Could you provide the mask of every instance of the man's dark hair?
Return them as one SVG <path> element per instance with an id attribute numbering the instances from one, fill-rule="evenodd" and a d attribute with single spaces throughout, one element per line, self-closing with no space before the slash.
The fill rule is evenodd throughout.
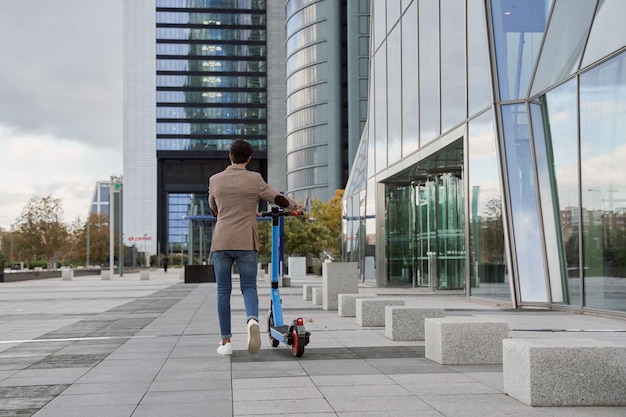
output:
<path id="1" fill-rule="evenodd" d="M 244 163 L 248 161 L 254 150 L 252 146 L 247 142 L 241 139 L 236 139 L 231 145 L 230 149 L 230 153 L 232 156 L 232 161 L 235 163 Z"/>

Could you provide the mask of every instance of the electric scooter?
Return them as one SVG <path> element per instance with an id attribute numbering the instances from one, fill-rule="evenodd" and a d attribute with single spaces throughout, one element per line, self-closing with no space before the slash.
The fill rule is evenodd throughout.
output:
<path id="1" fill-rule="evenodd" d="M 302 318 L 300 317 L 292 321 L 290 325 L 284 324 L 283 320 L 282 303 L 279 290 L 279 244 L 280 240 L 279 231 L 279 217 L 302 215 L 302 212 L 297 211 L 288 212 L 274 205 L 270 211 L 261 213 L 261 217 L 271 217 L 272 221 L 272 235 L 271 292 L 270 306 L 268 320 L 268 331 L 270 340 L 272 347 L 276 347 L 281 343 L 291 348 L 294 356 L 299 358 L 303 355 L 305 347 L 309 342 L 310 332 L 306 331 Z"/>

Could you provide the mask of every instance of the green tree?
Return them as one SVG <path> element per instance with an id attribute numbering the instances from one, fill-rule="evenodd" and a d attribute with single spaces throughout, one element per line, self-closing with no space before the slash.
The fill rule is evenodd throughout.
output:
<path id="1" fill-rule="evenodd" d="M 258 234 L 260 243 L 259 254 L 259 262 L 264 263 L 271 262 L 271 245 L 272 221 L 258 221 Z"/>
<path id="2" fill-rule="evenodd" d="M 284 238 L 285 254 L 288 255 L 303 256 L 309 253 L 317 257 L 324 250 L 328 247 L 328 243 L 331 239 L 328 229 L 321 223 L 313 221 L 306 213 L 304 216 L 290 217 L 285 222 Z"/>
<path id="3" fill-rule="evenodd" d="M 313 200 L 310 215 L 314 222 L 319 224 L 325 228 L 327 232 L 327 240 L 325 244 L 324 250 L 329 250 L 337 257 L 341 257 L 342 239 L 342 200 L 344 193 L 344 189 L 338 189 L 335 193 L 332 199 L 325 203 L 317 199 Z"/>
<path id="4" fill-rule="evenodd" d="M 333 198 L 325 203 L 318 199 L 313 200 L 311 210 L 302 216 L 294 216 L 286 217 L 284 223 L 284 255 L 304 256 L 310 254 L 316 257 L 323 251 L 330 251 L 335 255 L 340 256 L 342 225 L 342 199 L 344 190 L 337 190 Z M 260 243 L 259 258 L 269 260 L 271 256 L 271 222 L 262 220 L 259 224 L 259 235 Z"/>
<path id="5" fill-rule="evenodd" d="M 63 252 L 68 248 L 68 234 L 67 227 L 62 220 L 63 212 L 60 199 L 53 198 L 50 195 L 46 197 L 33 197 L 23 209 L 17 224 L 15 234 L 15 243 L 22 256 L 29 261 L 47 261 L 49 269 L 54 268 L 56 264 L 63 256 Z"/>

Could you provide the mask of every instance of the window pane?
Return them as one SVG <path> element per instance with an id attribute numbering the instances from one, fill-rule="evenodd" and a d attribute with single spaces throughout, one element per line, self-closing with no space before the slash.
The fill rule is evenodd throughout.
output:
<path id="1" fill-rule="evenodd" d="M 576 83 L 572 81 L 548 93 L 541 101 L 541 105 L 532 104 L 533 133 L 538 172 L 544 232 L 551 290 L 552 302 L 563 302 L 567 304 L 580 305 L 579 228 L 578 189 L 578 159 Z"/>
<path id="2" fill-rule="evenodd" d="M 418 61 L 417 38 L 417 2 L 413 2 L 409 8 L 405 13 L 402 20 L 402 142 L 402 148 L 403 156 L 406 156 L 416 151 L 419 146 L 419 125 L 418 102 L 418 79 L 417 75 Z"/>
<path id="3" fill-rule="evenodd" d="M 439 8 L 437 2 L 431 1 L 419 1 L 419 87 L 420 113 L 420 141 L 422 146 L 439 136 L 440 132 L 439 57 L 439 26 L 434 23 L 439 21 Z"/>
<path id="4" fill-rule="evenodd" d="M 387 167 L 387 110 L 386 106 L 387 102 L 386 69 L 386 42 L 379 49 L 376 54 L 374 60 L 375 71 L 374 76 L 374 86 L 375 94 L 374 98 L 375 116 L 374 124 L 375 134 L 375 150 L 374 154 L 376 163 L 376 172 L 377 172 Z"/>
<path id="5" fill-rule="evenodd" d="M 599 2 L 599 6 L 593 24 L 586 48 L 582 66 L 586 66 L 606 55 L 623 47 L 626 42 L 626 26 L 624 23 L 624 16 L 626 16 L 626 3 L 622 0 L 604 0 Z"/>
<path id="6" fill-rule="evenodd" d="M 442 131 L 446 131 L 464 121 L 467 115 L 466 107 L 465 44 L 465 35 L 466 31 L 465 24 L 465 0 L 441 0 L 441 9 L 447 11 L 441 14 L 441 107 Z"/>
<path id="7" fill-rule="evenodd" d="M 536 189 L 529 137 L 528 117 L 525 105 L 510 105 L 502 107 L 502 119 L 510 195 L 511 211 L 520 290 L 521 302 L 547 302 L 546 281 L 542 245 L 539 230 L 539 223 L 536 196 Z"/>
<path id="8" fill-rule="evenodd" d="M 468 10 L 467 12 L 468 30 L 468 104 L 470 117 L 474 114 L 488 106 L 492 101 L 489 63 L 488 42 L 486 30 L 484 2 L 481 0 L 468 0 Z"/>
<path id="9" fill-rule="evenodd" d="M 385 200 L 386 213 L 385 224 L 385 233 L 386 267 L 387 285 L 392 286 L 411 286 L 413 273 L 412 251 L 414 231 L 413 208 L 415 204 L 412 197 L 411 186 L 400 186 L 388 185 L 384 188 L 386 193 Z"/>
<path id="10" fill-rule="evenodd" d="M 555 4 L 539 61 L 531 95 L 539 92 L 563 79 L 577 70 L 595 7 L 595 3 L 587 0 L 569 0 L 567 1 L 559 1 Z"/>
<path id="11" fill-rule="evenodd" d="M 525 97 L 528 90 L 530 80 L 537 55 L 540 49 L 546 20 L 551 2 L 551 0 L 492 0 L 492 11 L 498 80 L 501 100 L 508 100 Z"/>
<path id="12" fill-rule="evenodd" d="M 401 118 L 402 114 L 402 101 L 401 68 L 397 65 L 401 60 L 401 47 L 400 26 L 396 26 L 389 35 L 387 44 L 388 46 L 387 50 L 388 54 L 387 61 L 388 107 L 387 111 L 388 117 L 388 121 L 387 125 L 388 129 L 387 141 L 388 157 L 388 164 L 391 164 L 401 159 L 402 155 L 402 145 L 401 134 L 402 122 Z"/>
<path id="13" fill-rule="evenodd" d="M 373 9 L 371 18 L 373 21 L 373 31 L 372 38 L 375 51 L 380 45 L 386 36 L 386 0 L 371 0 Z"/>
<path id="14" fill-rule="evenodd" d="M 504 230 L 502 211 L 501 189 L 496 141 L 492 113 L 488 112 L 469 122 L 468 130 L 468 167 L 470 198 L 470 248 L 469 252 L 470 270 L 471 295 L 500 299 L 507 302 L 511 301 L 510 288 L 506 265 Z"/>
<path id="15" fill-rule="evenodd" d="M 621 55 L 580 76 L 580 96 L 581 162 L 583 220 L 585 306 L 590 307 L 626 311 L 623 293 L 626 289 L 626 214 L 626 137 L 623 133 L 626 129 L 626 87 L 623 81 L 626 77 L 626 53 Z"/>

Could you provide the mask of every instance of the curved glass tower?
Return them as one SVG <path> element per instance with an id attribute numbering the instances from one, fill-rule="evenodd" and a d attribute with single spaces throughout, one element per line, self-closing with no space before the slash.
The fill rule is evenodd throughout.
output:
<path id="1" fill-rule="evenodd" d="M 286 53 L 287 97 L 286 101 L 287 119 L 287 187 L 297 198 L 304 201 L 316 198 L 326 201 L 331 198 L 335 190 L 343 188 L 342 171 L 347 155 L 345 95 L 342 66 L 345 61 L 342 57 L 342 41 L 345 37 L 341 22 L 345 17 L 345 5 L 343 1 L 313 0 L 288 0 L 286 4 Z"/>

